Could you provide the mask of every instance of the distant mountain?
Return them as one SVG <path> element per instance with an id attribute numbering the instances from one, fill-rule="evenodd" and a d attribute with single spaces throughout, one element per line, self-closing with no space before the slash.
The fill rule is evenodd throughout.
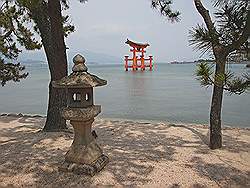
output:
<path id="1" fill-rule="evenodd" d="M 29 59 L 21 60 L 19 59 L 20 62 L 24 64 L 35 64 L 33 63 L 38 64 L 48 64 L 46 63 L 48 62 L 39 60 Z"/>
<path id="2" fill-rule="evenodd" d="M 69 63 L 72 63 L 72 60 L 75 55 L 79 53 L 80 54 L 84 56 L 86 60 L 89 65 L 93 64 L 93 65 L 112 64 L 118 64 L 122 63 L 122 59 L 111 55 L 89 51 L 81 51 L 79 52 L 67 50 L 68 60 Z M 39 63 L 46 64 L 47 61 L 45 55 L 43 51 L 34 51 L 28 52 L 29 51 L 21 53 L 18 59 L 19 61 L 25 64 L 35 63 Z"/>
<path id="3" fill-rule="evenodd" d="M 19 55 L 18 60 L 19 61 L 23 63 L 32 63 L 43 62 L 47 62 L 45 55 L 43 51 L 39 50 L 40 51 L 27 51 L 23 52 Z"/>
<path id="4" fill-rule="evenodd" d="M 99 64 L 120 64 L 122 61 L 122 59 L 111 55 L 100 53 L 98 53 L 90 51 L 82 51 L 78 52 L 74 51 L 68 51 L 68 62 L 72 62 L 73 57 L 77 54 L 80 54 L 84 56 L 86 60 L 89 65 L 92 63 L 96 65 Z"/>

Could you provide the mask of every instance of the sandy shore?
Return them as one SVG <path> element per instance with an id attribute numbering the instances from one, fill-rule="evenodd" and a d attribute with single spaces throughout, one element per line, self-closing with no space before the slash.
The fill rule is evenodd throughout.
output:
<path id="1" fill-rule="evenodd" d="M 100 173 L 93 177 L 58 172 L 57 168 L 63 162 L 65 154 L 72 142 L 73 134 L 69 132 L 53 133 L 47 133 L 39 131 L 43 126 L 45 119 L 41 117 L 24 117 L 2 116 L 0 119 L 0 187 L 80 187 L 113 186 L 117 187 L 128 186 L 165 187 L 236 187 L 250 187 L 250 129 L 227 128 L 223 130 L 223 135 L 224 145 L 222 149 L 213 151 L 209 149 L 207 145 L 208 139 L 208 130 L 206 126 L 183 125 L 174 125 L 163 123 L 153 123 L 115 120 L 97 119 L 93 125 L 98 135 L 98 141 L 110 159 L 110 163 Z"/>

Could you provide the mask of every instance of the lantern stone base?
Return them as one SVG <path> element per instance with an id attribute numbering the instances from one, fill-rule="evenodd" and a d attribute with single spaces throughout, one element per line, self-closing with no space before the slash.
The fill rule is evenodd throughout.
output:
<path id="1" fill-rule="evenodd" d="M 100 108 L 97 106 L 93 106 L 81 111 L 77 109 L 69 110 L 64 110 L 65 114 L 67 114 L 70 120 L 70 124 L 74 127 L 74 139 L 72 144 L 69 150 L 65 156 L 65 161 L 63 165 L 58 169 L 62 171 L 73 172 L 78 174 L 82 174 L 81 173 L 93 176 L 93 175 L 101 170 L 108 162 L 108 157 L 104 155 L 102 150 L 98 144 L 97 144 L 95 135 L 92 132 L 92 124 L 94 120 L 94 116 L 99 112 Z M 81 119 L 83 118 L 84 120 L 78 120 L 76 113 L 81 113 Z M 71 113 L 65 113 L 70 112 Z"/>
<path id="2" fill-rule="evenodd" d="M 91 164 L 82 164 L 65 161 L 62 165 L 62 166 L 59 167 L 59 171 L 65 172 L 69 172 L 74 173 L 79 175 L 82 174 L 93 176 L 98 172 L 102 170 L 105 167 L 109 160 L 107 156 L 103 154 L 98 158 L 98 159 Z"/>
<path id="3" fill-rule="evenodd" d="M 97 141 L 93 138 L 92 142 L 86 146 L 85 145 L 75 144 L 75 142 L 73 142 L 73 143 L 69 150 L 66 154 L 65 157 L 65 161 L 82 164 L 86 164 L 90 165 L 91 164 L 95 161 L 101 156 L 103 155 L 103 151 L 102 150 L 96 142 Z"/>

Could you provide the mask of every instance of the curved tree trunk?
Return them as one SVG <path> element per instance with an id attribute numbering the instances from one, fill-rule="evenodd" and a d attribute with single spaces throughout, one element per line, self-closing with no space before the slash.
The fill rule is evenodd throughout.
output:
<path id="1" fill-rule="evenodd" d="M 216 76 L 215 81 L 216 85 L 215 83 L 213 90 L 211 106 L 210 113 L 210 142 L 209 147 L 212 149 L 217 149 L 222 147 L 222 141 L 221 122 L 222 100 L 223 100 L 223 81 L 219 80 Z M 226 58 L 222 58 L 221 60 L 217 61 L 216 62 L 216 66 L 215 75 L 223 75 L 225 74 L 225 70 Z"/>
<path id="2" fill-rule="evenodd" d="M 51 82 L 55 80 L 58 80 L 62 78 L 67 75 L 67 67 L 66 48 L 64 40 L 64 35 L 63 31 L 62 18 L 60 0 L 48 0 L 48 12 L 50 20 L 51 26 L 51 36 L 52 38 L 51 45 L 53 49 L 49 49 L 45 50 L 48 58 L 48 56 L 50 57 L 49 66 L 51 76 L 51 80 L 49 86 L 49 100 L 48 104 L 47 117 L 45 126 L 43 130 L 48 131 L 56 131 L 61 130 L 66 128 L 66 121 L 62 117 L 60 112 L 62 107 L 66 105 L 66 95 L 65 90 L 61 89 L 57 89 L 53 88 Z"/>
<path id="3" fill-rule="evenodd" d="M 64 40 L 64 35 L 62 22 L 61 7 L 60 0 L 49 0 L 47 4 L 43 2 L 38 5 L 31 10 L 32 17 L 36 23 L 39 29 L 41 36 L 43 45 L 46 55 L 49 67 L 51 79 L 49 85 L 49 99 L 48 104 L 47 117 L 45 125 L 43 129 L 45 131 L 59 131 L 67 128 L 66 125 L 66 121 L 62 117 L 60 113 L 61 108 L 66 105 L 66 95 L 64 89 L 57 89 L 53 88 L 51 82 L 62 78 L 67 75 L 67 67 L 66 48 Z"/>

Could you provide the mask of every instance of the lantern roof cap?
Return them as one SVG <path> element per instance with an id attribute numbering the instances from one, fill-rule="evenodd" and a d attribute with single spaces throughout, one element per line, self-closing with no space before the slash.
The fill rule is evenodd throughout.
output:
<path id="1" fill-rule="evenodd" d="M 128 39 L 126 40 L 128 41 L 124 42 L 132 47 L 139 48 L 145 48 L 149 46 L 151 46 L 147 43 L 140 43 L 134 42 Z"/>
<path id="2" fill-rule="evenodd" d="M 85 64 L 85 58 L 79 54 L 77 54 L 73 59 L 74 65 L 72 69 L 73 72 L 68 76 L 66 76 L 59 80 L 55 81 L 52 82 L 53 87 L 58 88 L 86 88 L 102 86 L 107 84 L 107 81 L 100 78 L 87 72 L 88 69 L 86 65 Z"/>

